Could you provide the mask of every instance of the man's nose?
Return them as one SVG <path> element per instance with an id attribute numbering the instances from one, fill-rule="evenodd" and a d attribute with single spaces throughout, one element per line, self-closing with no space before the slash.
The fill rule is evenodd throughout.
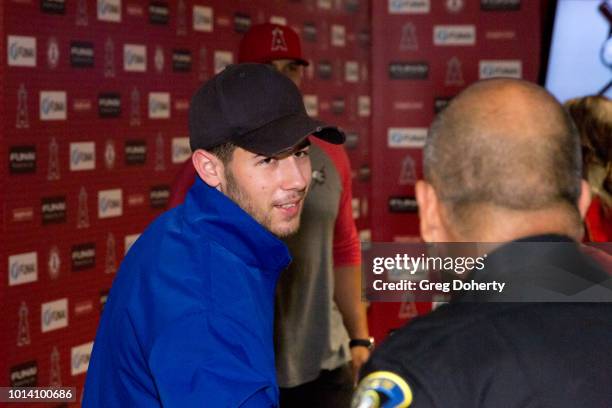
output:
<path id="1" fill-rule="evenodd" d="M 311 167 L 309 158 L 298 158 L 292 155 L 281 160 L 280 172 L 281 170 L 282 183 L 281 187 L 285 190 L 304 190 L 309 185 L 311 177 Z"/>

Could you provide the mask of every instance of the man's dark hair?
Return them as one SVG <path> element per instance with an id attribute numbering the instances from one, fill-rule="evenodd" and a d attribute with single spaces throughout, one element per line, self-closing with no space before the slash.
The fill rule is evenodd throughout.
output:
<path id="1" fill-rule="evenodd" d="M 231 142 L 227 142 L 213 147 L 207 150 L 216 156 L 225 166 L 230 163 L 233 157 L 233 153 L 237 146 Z"/>
<path id="2" fill-rule="evenodd" d="M 498 80 L 495 84 L 482 83 L 472 87 L 455 98 L 447 108 L 438 115 L 431 126 L 424 150 L 424 168 L 425 178 L 434 188 L 441 201 L 448 207 L 451 217 L 458 221 L 470 215 L 477 204 L 490 204 L 500 208 L 516 210 L 538 210 L 561 204 L 566 205 L 576 215 L 581 186 L 581 169 L 580 138 L 572 121 L 559 103 L 543 89 L 532 84 L 508 80 Z M 534 109 L 527 106 L 510 106 L 514 101 L 510 98 L 487 105 L 486 91 L 498 86 L 509 86 L 523 96 L 527 95 Z M 517 111 L 521 111 L 521 118 L 514 117 Z"/>

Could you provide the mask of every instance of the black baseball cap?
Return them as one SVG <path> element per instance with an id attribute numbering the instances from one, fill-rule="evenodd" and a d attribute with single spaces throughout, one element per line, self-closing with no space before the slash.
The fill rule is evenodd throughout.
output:
<path id="1" fill-rule="evenodd" d="M 336 127 L 330 126 L 307 115 L 299 89 L 292 81 L 272 67 L 265 64 L 246 63 L 230 65 L 203 85 L 192 98 L 189 113 L 190 144 L 192 151 L 199 149 L 208 149 L 224 143 L 230 142 L 246 150 L 268 157 L 277 155 L 292 148 L 311 134 L 332 144 L 342 144 L 345 139 L 344 133 Z"/>

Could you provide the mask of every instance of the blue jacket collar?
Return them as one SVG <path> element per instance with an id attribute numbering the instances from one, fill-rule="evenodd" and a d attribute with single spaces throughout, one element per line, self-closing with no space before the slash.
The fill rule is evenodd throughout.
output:
<path id="1" fill-rule="evenodd" d="M 200 178 L 196 176 L 196 181 L 189 191 L 184 204 L 184 216 L 188 223 L 194 225 L 196 231 L 204 233 L 217 243 L 238 256 L 247 264 L 269 271 L 279 271 L 287 267 L 291 260 L 287 246 L 266 229 L 234 202 L 222 193 L 204 183 Z"/>

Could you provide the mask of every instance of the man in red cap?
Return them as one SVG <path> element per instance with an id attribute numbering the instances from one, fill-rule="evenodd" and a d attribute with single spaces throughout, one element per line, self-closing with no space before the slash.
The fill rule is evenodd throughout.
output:
<path id="1" fill-rule="evenodd" d="M 281 276 L 277 287 L 275 333 L 277 381 L 280 387 L 280 407 L 332 407 L 349 406 L 355 377 L 360 367 L 368 358 L 373 342 L 369 336 L 365 308 L 361 300 L 360 244 L 352 214 L 351 172 L 348 157 L 343 148 L 313 139 L 309 154 L 312 162 L 312 183 L 304 204 L 301 227 L 297 234 L 285 240 L 293 257 L 292 265 Z M 310 64 L 303 58 L 299 36 L 290 27 L 267 23 L 252 26 L 240 43 L 238 62 L 254 62 L 272 65 L 299 86 L 302 79 L 304 67 Z M 182 202 L 186 192 L 193 182 L 195 173 L 191 163 L 186 163 L 174 184 L 169 206 L 176 206 Z"/>

